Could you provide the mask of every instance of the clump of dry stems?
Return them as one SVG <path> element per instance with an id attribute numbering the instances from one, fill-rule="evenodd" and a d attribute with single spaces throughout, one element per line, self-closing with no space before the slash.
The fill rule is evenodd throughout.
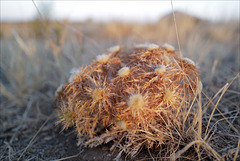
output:
<path id="1" fill-rule="evenodd" d="M 169 157 L 174 153 L 174 149 L 178 146 L 185 145 L 187 139 L 193 139 L 195 129 L 191 130 L 193 119 L 186 119 L 190 114 L 190 108 L 194 99 L 201 90 L 201 84 L 199 76 L 199 71 L 194 62 L 187 58 L 183 58 L 174 48 L 168 45 L 158 46 L 153 44 L 145 45 L 136 45 L 132 48 L 126 48 L 117 46 L 109 49 L 108 54 L 99 55 L 96 60 L 89 65 L 82 68 L 72 75 L 70 81 L 57 91 L 57 103 L 58 109 L 57 113 L 60 119 L 58 123 L 62 123 L 64 130 L 72 126 L 76 128 L 77 133 L 81 138 L 82 143 L 86 146 L 90 147 L 94 147 L 104 143 L 113 142 L 111 150 L 120 149 L 120 154 L 124 152 L 128 155 L 135 156 L 143 148 L 163 149 L 162 152 L 166 151 L 165 156 Z"/>

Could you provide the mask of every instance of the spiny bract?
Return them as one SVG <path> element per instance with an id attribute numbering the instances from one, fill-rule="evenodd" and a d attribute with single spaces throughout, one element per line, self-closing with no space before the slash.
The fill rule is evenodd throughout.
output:
<path id="1" fill-rule="evenodd" d="M 128 154 L 135 155 L 143 147 L 149 148 L 158 147 L 177 138 L 180 130 L 184 114 L 180 115 L 181 111 L 186 111 L 187 107 L 196 94 L 200 87 L 198 87 L 199 75 L 199 71 L 193 62 L 186 58 L 182 58 L 178 52 L 170 45 L 159 46 L 150 44 L 152 45 L 136 45 L 132 48 L 116 47 L 111 49 L 108 55 L 100 55 L 94 62 L 78 71 L 64 87 L 62 87 L 61 93 L 57 97 L 58 115 L 62 124 L 64 129 L 72 126 L 76 128 L 77 134 L 81 137 L 82 143 L 86 146 L 93 147 L 108 142 L 113 141 L 113 149 L 116 147 Z"/>

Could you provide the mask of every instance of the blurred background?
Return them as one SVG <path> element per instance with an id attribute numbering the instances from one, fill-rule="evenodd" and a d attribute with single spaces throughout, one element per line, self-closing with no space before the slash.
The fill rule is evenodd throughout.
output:
<path id="1" fill-rule="evenodd" d="M 35 1 L 36 5 L 37 5 L 44 16 L 46 18 L 57 20 L 67 19 L 70 21 L 80 21 L 82 22 L 91 19 L 98 21 L 105 22 L 111 20 L 115 20 L 131 22 L 154 22 L 158 21 L 161 17 L 171 12 L 171 2 L 169 1 L 124 1 L 56 1 Z M 173 1 L 174 5 L 174 9 L 180 11 L 209 20 L 217 21 L 222 20 L 235 19 L 239 19 L 239 1 Z M 34 19 L 39 16 L 34 5 L 32 1 L 1 1 L 1 21 L 19 21 L 30 21 Z"/>
<path id="2" fill-rule="evenodd" d="M 55 91 L 60 84 L 67 82 L 70 75 L 69 71 L 74 67 L 80 67 L 88 64 L 99 54 L 106 53 L 108 48 L 114 45 L 119 45 L 129 47 L 138 43 L 154 43 L 160 45 L 167 43 L 172 44 L 178 51 L 178 46 L 173 18 L 171 1 L 29 1 L 10 1 L 0 0 L 1 10 L 0 53 L 0 159 L 15 159 L 21 156 L 26 160 L 33 158 L 47 160 L 76 154 L 80 151 L 76 146 L 75 138 L 71 140 L 65 138 L 64 133 L 59 135 L 60 127 L 55 128 L 56 117 L 53 103 L 55 96 Z M 201 78 L 203 82 L 203 90 L 206 95 L 211 97 L 228 82 L 239 74 L 240 64 L 240 51 L 239 1 L 229 1 L 173 1 L 173 8 L 175 12 L 177 28 L 179 33 L 179 38 L 183 55 L 192 59 L 201 68 Z M 221 108 L 222 112 L 236 112 L 239 108 L 239 85 L 240 81 L 238 76 L 226 94 Z M 31 149 L 24 151 L 32 137 L 47 119 L 48 123 L 44 124 L 44 129 L 37 136 L 42 140 L 32 143 Z M 223 147 L 218 149 L 225 149 L 225 144 L 219 144 Z M 64 147 L 74 146 L 75 150 Z M 231 145 L 235 148 L 236 140 Z M 239 128 L 240 122 L 236 122 Z M 222 155 L 226 153 L 219 151 Z M 93 155 L 89 152 L 89 157 Z"/>
<path id="3" fill-rule="evenodd" d="M 58 70 L 61 68 L 62 73 L 68 73 L 70 66 L 79 66 L 88 64 L 95 56 L 104 52 L 112 45 L 123 45 L 130 46 L 136 43 L 144 43 L 146 42 L 160 44 L 169 43 L 178 48 L 172 13 L 172 8 L 171 1 L 72 1 L 27 1 L 1 1 L 1 32 L 0 30 L 2 60 L 9 59 L 10 55 L 18 52 L 28 57 L 33 56 L 39 57 L 39 64 L 43 63 L 43 56 L 48 57 L 55 57 L 51 62 L 58 63 Z M 184 55 L 193 59 L 201 65 L 205 57 L 221 58 L 227 55 L 230 57 L 238 56 L 237 52 L 239 48 L 239 1 L 173 1 L 173 8 L 175 12 L 180 41 Z M 238 61 L 238 59 L 231 58 L 232 61 Z M 9 58 L 4 58 L 6 53 L 12 53 L 5 56 Z M 216 59 L 215 64 L 217 65 Z"/>

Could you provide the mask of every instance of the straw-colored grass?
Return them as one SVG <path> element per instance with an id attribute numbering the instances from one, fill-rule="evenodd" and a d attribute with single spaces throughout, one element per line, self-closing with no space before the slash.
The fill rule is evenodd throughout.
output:
<path id="1" fill-rule="evenodd" d="M 80 24 L 62 23 L 59 28 L 54 24 L 49 23 L 49 28 L 40 38 L 36 36 L 28 23 L 17 24 L 1 23 L 0 92 L 0 160 L 52 160 L 57 159 L 64 160 L 68 159 L 91 160 L 91 156 L 107 160 L 115 158 L 126 159 L 120 156 L 127 154 L 134 156 L 139 160 L 239 160 L 240 133 L 239 84 L 239 27 L 236 22 L 220 23 L 216 24 L 187 17 L 181 17 L 176 13 L 176 21 L 190 23 L 177 23 L 183 57 L 192 58 L 193 62 L 185 58 L 171 58 L 167 55 L 160 57 L 164 64 L 159 63 L 153 64 L 156 68 L 140 68 L 144 61 L 154 61 L 145 51 L 126 50 L 125 54 L 133 52 L 135 62 L 143 62 L 128 65 L 128 56 L 117 59 L 122 54 L 109 57 L 100 57 L 90 69 L 83 66 L 89 64 L 95 57 L 103 53 L 124 51 L 127 47 L 140 43 L 144 46 L 146 41 L 162 44 L 166 42 L 177 46 L 174 26 L 171 19 L 166 17 L 155 24 L 130 24 L 112 23 L 107 26 L 93 22 L 88 22 Z M 160 85 L 156 83 L 157 79 L 172 74 L 186 73 L 185 77 L 190 74 L 182 68 L 180 60 L 189 67 L 196 65 L 200 67 L 202 86 L 198 79 L 191 83 L 191 77 L 186 79 L 185 83 L 189 84 L 188 88 L 194 91 L 190 100 L 186 102 L 179 98 L 179 92 L 177 87 L 165 89 L 164 83 Z M 79 102 L 66 105 L 61 112 L 61 118 L 55 117 L 55 108 L 53 104 L 56 89 L 60 84 L 68 82 L 75 83 L 77 78 L 82 83 L 85 91 L 75 96 L 86 100 Z M 152 102 L 152 98 L 159 97 L 164 104 L 173 104 L 175 112 L 169 118 L 157 111 L 153 120 L 147 114 L 155 112 L 147 109 L 145 105 L 151 103 L 157 110 L 157 102 Z M 62 125 L 54 125 L 56 121 L 63 121 L 65 128 L 76 125 L 78 132 L 84 136 L 85 140 L 78 139 L 80 145 L 94 146 L 104 144 L 95 148 L 84 148 L 76 146 L 77 140 L 73 127 L 61 132 Z M 152 87 L 154 83 L 166 90 L 151 95 L 142 89 L 160 90 Z M 98 73 L 103 69 L 108 71 L 110 80 Z M 69 79 L 69 70 L 76 66 L 75 74 Z M 165 45 L 166 54 L 174 50 L 171 46 Z M 124 85 L 131 87 L 131 89 L 123 91 L 123 95 L 119 94 Z M 101 127 L 95 119 L 99 116 L 103 117 Z M 147 50 L 158 50 L 152 43 Z M 173 67 L 177 72 L 168 73 L 169 67 Z M 90 103 L 93 111 L 85 111 Z M 64 97 L 64 90 L 59 90 L 58 94 Z M 88 77 L 92 74 L 93 66 L 96 71 L 93 77 Z M 120 45 L 108 50 L 105 49 L 116 44 Z M 118 101 L 100 101 L 103 99 L 108 100 L 114 98 Z M 106 62 L 111 64 L 105 68 L 101 68 Z M 112 149 L 115 153 L 107 152 L 113 144 Z M 113 112 L 111 107 L 115 102 L 116 107 Z M 79 115 L 89 116 L 79 120 Z M 125 63 L 120 63 L 119 59 L 126 59 Z M 151 124 L 158 119 L 159 125 Z M 135 127 L 137 121 L 144 123 Z M 112 86 L 108 86 L 110 81 L 115 81 Z M 137 81 L 137 74 L 143 79 Z M 131 81 L 136 81 L 137 85 L 133 86 Z M 136 129 L 127 133 L 130 127 Z M 72 120 L 78 118 L 77 125 Z M 96 114 L 90 118 L 89 113 Z M 73 108 L 81 111 L 76 113 Z M 123 27 L 121 32 L 116 32 Z M 61 33 L 56 35 L 56 30 Z M 78 109 L 78 105 L 84 106 Z M 73 90 L 69 84 L 69 89 Z"/>

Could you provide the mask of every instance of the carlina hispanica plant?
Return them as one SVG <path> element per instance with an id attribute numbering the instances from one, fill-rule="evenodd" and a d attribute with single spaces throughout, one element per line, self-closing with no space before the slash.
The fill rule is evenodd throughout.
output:
<path id="1" fill-rule="evenodd" d="M 61 119 L 57 122 L 62 124 L 63 128 L 74 127 L 80 139 L 81 143 L 88 147 L 94 147 L 106 143 L 111 142 L 112 146 L 111 150 L 118 149 L 120 156 L 122 152 L 135 157 L 142 148 L 161 148 L 166 151 L 165 156 L 170 156 L 174 150 L 174 146 L 190 138 L 195 134 L 186 126 L 190 126 L 191 120 L 187 121 L 184 119 L 188 114 L 189 108 L 201 87 L 199 75 L 199 70 L 191 59 L 181 57 L 179 53 L 170 45 L 159 46 L 154 44 L 138 44 L 130 48 L 116 46 L 108 49 L 108 54 L 99 55 L 90 65 L 79 69 L 71 75 L 69 82 L 62 86 L 57 92 L 56 104 L 58 108 L 57 115 Z"/>

